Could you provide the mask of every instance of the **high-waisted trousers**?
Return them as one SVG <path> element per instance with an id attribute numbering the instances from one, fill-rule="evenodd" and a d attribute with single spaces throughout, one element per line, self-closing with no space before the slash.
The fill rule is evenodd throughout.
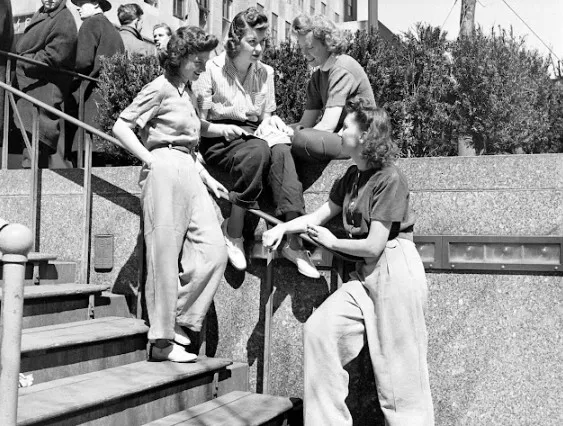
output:
<path id="1" fill-rule="evenodd" d="M 150 170 L 143 166 L 140 178 L 144 233 L 146 248 L 146 272 L 145 295 L 150 327 L 148 336 L 149 340 L 174 338 L 174 327 L 176 323 L 197 332 L 201 330 L 202 323 L 221 280 L 227 263 L 227 256 L 224 239 L 211 198 L 195 167 L 195 162 L 192 155 L 171 148 L 160 148 L 151 151 L 156 159 Z"/>

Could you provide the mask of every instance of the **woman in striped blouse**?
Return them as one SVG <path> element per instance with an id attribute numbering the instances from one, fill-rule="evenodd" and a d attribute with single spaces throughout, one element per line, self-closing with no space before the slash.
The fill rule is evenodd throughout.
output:
<path id="1" fill-rule="evenodd" d="M 268 33 L 268 17 L 253 6 L 234 16 L 225 45 L 225 52 L 208 62 L 206 70 L 194 84 L 193 88 L 198 97 L 201 117 L 211 122 L 228 124 L 239 129 L 237 133 L 218 138 L 201 138 L 200 151 L 207 164 L 229 172 L 233 179 L 233 186 L 228 196 L 233 203 L 229 218 L 222 225 L 230 261 L 239 271 L 246 268 L 242 234 L 245 209 L 258 207 L 257 201 L 267 183 L 271 188 L 275 205 L 275 215 L 286 220 L 291 220 L 305 213 L 302 186 L 297 175 L 289 144 L 292 131 L 275 113 L 276 108 L 273 69 L 260 61 Z M 290 236 L 282 249 L 282 254 L 297 265 L 299 271 L 308 277 L 316 278 L 320 276 L 303 247 L 300 239 L 296 236 Z"/>

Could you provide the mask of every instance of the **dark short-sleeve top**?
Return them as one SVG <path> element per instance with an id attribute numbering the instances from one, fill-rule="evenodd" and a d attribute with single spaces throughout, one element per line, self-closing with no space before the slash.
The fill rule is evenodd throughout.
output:
<path id="1" fill-rule="evenodd" d="M 324 65 L 313 72 L 307 88 L 307 95 L 306 110 L 323 110 L 332 107 L 344 107 L 348 99 L 358 96 L 365 98 L 375 105 L 375 100 L 372 88 L 367 75 L 362 66 L 354 59 L 348 55 L 344 54 L 338 55 L 331 55 Z M 338 130 L 341 126 L 345 116 L 345 111 L 342 112 L 337 128 Z"/>
<path id="2" fill-rule="evenodd" d="M 336 181 L 331 190 L 329 197 L 331 201 L 342 208 L 343 227 L 350 238 L 366 238 L 369 232 L 372 221 L 388 221 L 392 223 L 389 240 L 396 238 L 399 232 L 412 232 L 414 221 L 414 215 L 409 208 L 409 188 L 405 177 L 395 165 L 390 165 L 377 169 L 360 170 L 354 165 L 349 168 L 343 177 Z"/>

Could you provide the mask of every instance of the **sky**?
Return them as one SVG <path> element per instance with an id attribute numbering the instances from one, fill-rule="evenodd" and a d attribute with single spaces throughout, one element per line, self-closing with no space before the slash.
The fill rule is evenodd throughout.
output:
<path id="1" fill-rule="evenodd" d="M 546 55 L 550 52 L 543 44 L 510 9 L 505 3 L 512 7 L 516 12 L 557 56 L 563 62 L 563 0 L 478 0 L 476 5 L 475 22 L 487 30 L 494 26 L 508 29 L 512 26 L 516 35 L 526 37 L 526 45 L 539 51 Z M 406 0 L 379 0 L 378 5 L 379 20 L 393 32 L 399 34 L 414 28 L 416 22 L 424 22 L 435 26 L 439 26 L 446 30 L 449 38 L 456 38 L 459 31 L 459 23 L 461 4 L 462 0 Z M 367 0 L 358 0 L 358 8 L 367 7 Z"/>

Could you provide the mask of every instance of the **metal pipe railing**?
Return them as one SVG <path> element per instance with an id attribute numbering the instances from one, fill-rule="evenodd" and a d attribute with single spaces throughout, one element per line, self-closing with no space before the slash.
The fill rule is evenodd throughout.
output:
<path id="1" fill-rule="evenodd" d="M 20 370 L 21 342 L 23 315 L 24 285 L 25 266 L 33 241 L 33 235 L 27 227 L 17 224 L 8 224 L 0 218 L 0 250 L 3 268 L 3 286 L 1 315 L 2 321 L 0 359 L 0 425 L 15 426 L 17 421 L 17 405 L 19 376 Z"/>
<path id="2" fill-rule="evenodd" d="M 0 55 L 11 59 L 23 61 L 32 64 L 49 69 L 50 71 L 65 74 L 74 77 L 94 82 L 99 83 L 99 80 L 93 77 L 70 70 L 62 68 L 53 67 L 45 63 L 10 52 L 0 50 Z"/>
<path id="3" fill-rule="evenodd" d="M 80 282 L 85 283 L 89 283 L 89 264 L 90 242 L 91 212 L 91 174 L 92 168 L 91 155 L 92 149 L 90 136 L 85 139 L 85 154 L 84 177 L 83 183 L 84 193 L 83 209 L 84 219 L 83 230 L 82 259 L 79 277 Z M 87 132 L 91 135 L 95 135 L 105 140 L 120 146 L 122 145 L 118 140 L 89 125 L 42 102 L 4 83 L 0 82 L 0 89 L 4 89 L 11 94 L 22 98 L 34 104 L 36 108 L 41 108 L 77 126 Z M 37 117 L 35 117 L 34 127 L 37 126 Z M 36 165 L 34 161 L 34 169 L 37 170 Z M 35 143 L 33 147 L 37 147 L 38 143 Z M 33 157 L 38 157 L 34 154 Z"/>

